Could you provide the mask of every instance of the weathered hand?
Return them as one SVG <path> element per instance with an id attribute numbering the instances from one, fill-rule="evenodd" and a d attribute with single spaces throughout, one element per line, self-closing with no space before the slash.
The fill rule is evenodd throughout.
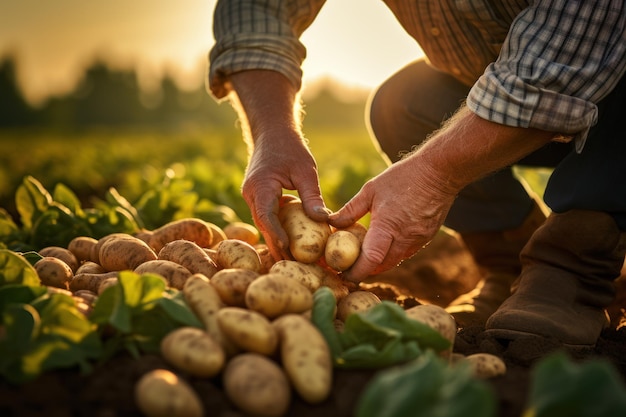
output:
<path id="1" fill-rule="evenodd" d="M 330 223 L 337 227 L 346 227 L 371 212 L 370 225 L 362 246 L 361 254 L 353 266 L 343 274 L 346 279 L 357 282 L 361 281 L 369 275 L 379 273 L 391 268 L 413 255 L 427 244 L 440 229 L 456 194 L 442 187 L 435 173 L 420 167 L 418 158 L 410 157 L 391 166 L 381 174 L 366 183 L 358 193 L 340 210 L 330 215 Z"/>
<path id="2" fill-rule="evenodd" d="M 269 247 L 274 259 L 291 259 L 287 236 L 278 219 L 278 210 L 284 189 L 297 191 L 305 210 L 310 217 L 318 221 L 327 221 L 329 212 L 325 207 L 321 194 L 317 170 L 317 165 L 303 139 L 296 132 L 283 131 L 279 133 L 273 132 L 264 133 L 257 138 L 245 176 L 242 188 L 243 197 L 251 209 L 253 219 Z"/>

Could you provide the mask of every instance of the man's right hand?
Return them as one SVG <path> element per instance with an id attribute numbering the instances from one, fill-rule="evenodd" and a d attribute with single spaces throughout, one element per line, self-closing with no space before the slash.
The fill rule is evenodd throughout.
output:
<path id="1" fill-rule="evenodd" d="M 242 188 L 243 197 L 249 206 L 256 226 L 259 228 L 275 259 L 290 259 L 287 236 L 278 219 L 278 210 L 284 189 L 297 191 L 306 212 L 312 219 L 326 222 L 330 211 L 326 208 L 321 195 L 316 161 L 311 153 L 301 132 L 296 89 L 282 74 L 273 71 L 255 70 L 233 74 L 230 79 L 230 87 L 236 94 L 236 105 L 242 123 L 247 130 L 246 134 L 249 147 L 250 157 Z"/>

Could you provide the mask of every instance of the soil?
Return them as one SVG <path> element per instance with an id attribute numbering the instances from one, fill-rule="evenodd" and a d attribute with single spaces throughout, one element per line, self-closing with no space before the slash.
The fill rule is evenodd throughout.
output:
<path id="1" fill-rule="evenodd" d="M 0 380 L 0 416 L 9 417 L 66 417 L 70 416 L 109 417 L 142 416 L 133 399 L 133 389 L 136 382 L 143 374 L 153 369 L 164 368 L 174 371 L 159 356 L 149 355 L 137 359 L 124 355 L 119 355 L 102 366 L 96 367 L 89 375 L 81 375 L 75 368 L 46 373 L 34 381 L 17 387 Z M 444 306 L 458 295 L 472 289 L 478 280 L 478 272 L 469 255 L 461 243 L 452 236 L 442 234 L 416 256 L 391 271 L 369 279 L 366 286 L 382 298 L 394 300 L 406 307 L 420 303 L 429 303 Z M 520 339 L 507 345 L 486 337 L 481 327 L 459 328 L 454 351 L 464 354 L 483 352 L 493 353 L 503 358 L 507 365 L 506 375 L 488 380 L 498 401 L 498 417 L 520 417 L 527 401 L 533 364 L 549 353 L 563 348 L 556 340 L 542 339 Z M 334 389 L 329 399 L 320 405 L 310 406 L 294 396 L 287 416 L 350 417 L 361 392 L 374 375 L 375 371 L 341 371 L 335 373 Z M 603 358 L 609 360 L 626 383 L 626 326 L 616 331 L 615 326 L 624 313 L 626 293 L 625 279 L 620 278 L 617 282 L 620 296 L 609 310 L 614 325 L 603 332 L 595 348 L 587 351 L 567 352 L 576 360 Z M 214 379 L 187 378 L 203 401 L 207 415 L 222 417 L 242 417 L 246 416 L 231 405 L 225 397 L 218 378 Z"/>

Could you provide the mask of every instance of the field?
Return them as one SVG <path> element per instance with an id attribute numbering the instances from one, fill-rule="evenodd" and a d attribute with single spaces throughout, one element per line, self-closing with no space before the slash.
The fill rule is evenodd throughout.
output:
<path id="1" fill-rule="evenodd" d="M 105 129 L 71 133 L 7 132 L 0 134 L 0 207 L 19 224 L 20 216 L 15 192 L 33 177 L 56 199 L 75 203 L 75 212 L 96 206 L 100 212 L 94 234 L 101 234 L 124 221 L 137 220 L 112 216 L 129 207 L 136 209 L 142 226 L 152 229 L 177 218 L 198 217 L 223 225 L 236 220 L 250 221 L 250 214 L 239 193 L 246 156 L 237 128 L 216 130 L 182 129 L 174 132 L 141 130 L 114 131 Z M 488 352 L 503 357 L 508 367 L 507 374 L 480 383 L 480 397 L 467 396 L 476 388 L 474 381 L 456 382 L 437 379 L 455 378 L 455 374 L 422 374 L 430 387 L 442 385 L 442 391 L 412 410 L 412 415 L 509 417 L 525 415 L 538 417 L 607 415 L 599 412 L 602 401 L 624 399 L 626 329 L 605 331 L 597 347 L 588 352 L 568 352 L 552 340 L 525 340 L 505 346 L 482 336 L 482 328 L 459 329 L 454 346 L 455 352 L 465 354 Z M 19 386 L 0 379 L 0 416 L 141 416 L 131 391 L 140 376 L 151 369 L 169 367 L 159 355 L 149 354 L 136 358 L 126 352 L 118 354 L 86 375 L 80 373 L 78 367 L 55 369 Z M 459 241 L 442 234 L 426 250 L 394 270 L 368 280 L 367 287 L 384 299 L 407 305 L 423 302 L 443 305 L 458 294 L 471 288 L 477 279 L 475 267 Z M 328 206 L 336 210 L 355 193 L 364 182 L 384 169 L 384 163 L 377 153 L 363 128 L 320 128 L 307 130 L 311 147 L 318 160 L 322 190 Z M 339 416 L 352 417 L 364 391 L 377 374 L 375 369 L 336 370 L 333 393 L 324 403 L 312 406 L 296 398 L 289 408 L 288 416 Z M 225 398 L 221 384 L 217 379 L 188 378 L 208 411 L 217 416 L 245 416 Z M 52 243 L 65 244 L 68 237 L 51 228 L 20 242 L 22 250 L 37 250 Z M 370 394 L 390 410 L 411 395 L 427 395 L 417 387 L 404 391 L 393 385 L 384 386 L 386 399 Z M 543 171 L 519 171 L 534 189 L 541 193 L 547 173 Z M 557 356 L 538 370 L 539 361 L 555 352 L 566 353 L 574 362 Z M 373 411 L 359 416 L 381 417 L 387 413 Z M 560 405 L 560 412 L 549 408 L 550 400 Z M 587 367 L 577 367 L 573 362 L 587 363 Z M 389 374 L 387 382 L 400 380 Z M 389 416 L 398 417 L 404 414 L 390 412 Z"/>

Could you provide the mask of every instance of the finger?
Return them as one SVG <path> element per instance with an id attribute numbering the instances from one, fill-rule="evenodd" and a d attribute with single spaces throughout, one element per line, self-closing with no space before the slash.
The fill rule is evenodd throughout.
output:
<path id="1" fill-rule="evenodd" d="M 306 214 L 315 221 L 322 222 L 328 222 L 328 217 L 331 212 L 326 206 L 321 195 L 321 190 L 318 182 L 315 182 L 315 185 L 306 185 L 298 190 L 298 193 L 302 202 L 303 208 Z"/>
<path id="2" fill-rule="evenodd" d="M 355 223 L 369 212 L 371 207 L 371 197 L 361 189 L 355 196 L 336 212 L 330 214 L 328 219 L 330 224 L 337 228 L 344 228 L 350 226 Z"/>

